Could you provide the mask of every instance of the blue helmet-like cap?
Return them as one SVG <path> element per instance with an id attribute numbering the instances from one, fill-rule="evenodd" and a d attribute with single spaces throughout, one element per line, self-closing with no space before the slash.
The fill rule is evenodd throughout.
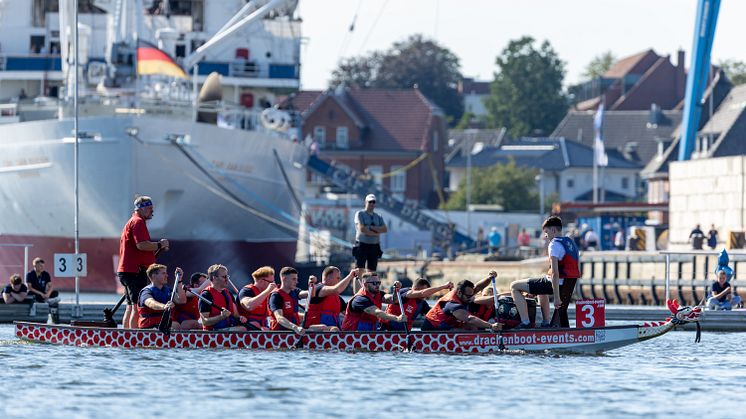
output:
<path id="1" fill-rule="evenodd" d="M 720 254 L 718 258 L 718 265 L 715 270 L 716 275 L 720 273 L 720 271 L 724 271 L 726 275 L 726 279 L 729 280 L 733 277 L 733 271 L 728 265 L 729 261 L 729 257 L 725 249 L 723 249 Z"/>

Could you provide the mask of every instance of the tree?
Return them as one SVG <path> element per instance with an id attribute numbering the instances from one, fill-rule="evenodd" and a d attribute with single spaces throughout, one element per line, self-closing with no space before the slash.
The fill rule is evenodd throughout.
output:
<path id="1" fill-rule="evenodd" d="M 458 82 L 462 79 L 458 57 L 449 50 L 440 46 L 433 41 L 426 39 L 421 35 L 413 35 L 404 41 L 395 43 L 389 50 L 382 52 L 374 52 L 368 56 L 346 59 L 334 70 L 329 84 L 332 89 L 342 84 L 365 88 L 408 89 L 417 86 L 422 94 L 442 109 L 452 122 L 459 121 L 463 112 L 463 104 L 457 90 Z"/>
<path id="2" fill-rule="evenodd" d="M 582 75 L 584 81 L 588 81 L 600 77 L 607 72 L 616 61 L 617 60 L 611 51 L 607 51 L 593 58 L 590 63 L 587 64 Z"/>
<path id="3" fill-rule="evenodd" d="M 724 71 L 733 85 L 738 85 L 746 83 L 746 65 L 743 61 L 729 60 L 724 60 L 718 64 Z"/>
<path id="4" fill-rule="evenodd" d="M 484 102 L 488 111 L 488 123 L 493 128 L 506 127 L 511 136 L 518 137 L 530 134 L 547 135 L 552 131 L 567 111 L 568 103 L 562 89 L 564 74 L 564 64 L 548 42 L 544 42 L 538 50 L 534 47 L 534 39 L 527 36 L 511 41 L 496 60 L 498 70 L 491 85 L 491 92 Z"/>
<path id="5" fill-rule="evenodd" d="M 517 166 L 512 159 L 507 163 L 485 168 L 472 169 L 472 183 L 471 204 L 493 204 L 501 205 L 505 211 L 536 210 L 540 207 L 535 179 L 537 172 L 533 169 Z M 451 195 L 443 208 L 449 210 L 466 210 L 466 176 L 460 181 L 458 190 Z"/>

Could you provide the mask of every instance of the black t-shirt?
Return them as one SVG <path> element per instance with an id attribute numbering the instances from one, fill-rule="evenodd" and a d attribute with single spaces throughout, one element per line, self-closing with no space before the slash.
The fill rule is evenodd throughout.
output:
<path id="1" fill-rule="evenodd" d="M 443 312 L 447 314 L 453 315 L 454 312 L 460 310 L 467 310 L 468 312 L 468 306 L 462 303 L 451 302 L 447 302 L 443 308 Z"/>
<path id="2" fill-rule="evenodd" d="M 713 295 L 718 294 L 729 287 L 730 287 L 730 283 L 726 281 L 722 286 L 720 285 L 719 281 L 714 281 L 711 286 L 712 292 Z M 730 292 L 718 298 L 718 301 L 722 302 L 726 301 Z"/>
<path id="3" fill-rule="evenodd" d="M 282 296 L 278 293 L 272 293 L 269 298 L 268 306 L 270 311 L 273 312 L 277 310 L 284 310 L 284 301 Z M 293 289 L 288 294 L 296 301 L 295 310 L 297 312 L 299 311 L 298 304 L 300 289 Z"/>
<path id="4" fill-rule="evenodd" d="M 38 291 L 45 293 L 48 284 L 52 281 L 50 276 L 47 271 L 43 271 L 40 276 L 37 277 L 35 269 L 26 274 L 26 282 L 29 286 Z"/>
<path id="5" fill-rule="evenodd" d="M 11 284 L 7 284 L 4 288 L 2 292 L 5 293 L 9 294 L 14 293 L 19 293 L 28 292 L 28 289 L 25 284 L 22 283 L 21 286 L 18 291 L 14 290 Z"/>
<path id="6" fill-rule="evenodd" d="M 254 290 L 255 289 L 244 287 L 240 290 L 240 291 L 238 295 L 238 301 L 240 302 L 242 299 L 247 298 L 253 298 L 257 296 L 257 295 Z"/>
<path id="7" fill-rule="evenodd" d="M 355 295 L 350 302 L 350 311 L 357 313 L 362 313 L 368 308 L 375 305 L 371 299 L 365 296 L 361 295 Z"/>

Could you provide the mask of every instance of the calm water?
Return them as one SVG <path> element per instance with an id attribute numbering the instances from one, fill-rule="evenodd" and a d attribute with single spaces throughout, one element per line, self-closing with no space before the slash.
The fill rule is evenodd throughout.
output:
<path id="1" fill-rule="evenodd" d="M 536 417 L 578 416 L 583 417 L 670 417 L 674 416 L 746 417 L 746 334 L 705 333 L 700 344 L 693 344 L 694 332 L 673 332 L 657 339 L 616 350 L 602 356 L 543 354 L 474 355 L 431 355 L 400 353 L 357 354 L 305 352 L 259 352 L 220 350 L 129 350 L 98 348 L 80 348 L 21 343 L 14 338 L 12 325 L 0 325 L 0 356 L 3 366 L 0 376 L 0 417 L 114 417 L 127 414 L 137 417 L 301 417 L 478 417 L 502 415 Z"/>

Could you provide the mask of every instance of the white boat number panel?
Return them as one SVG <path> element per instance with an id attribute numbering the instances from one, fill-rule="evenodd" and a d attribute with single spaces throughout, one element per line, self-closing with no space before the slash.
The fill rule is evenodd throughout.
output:
<path id="1" fill-rule="evenodd" d="M 54 277 L 83 277 L 87 276 L 87 254 L 83 253 L 79 254 L 64 254 L 60 253 L 58 254 L 54 254 Z"/>

